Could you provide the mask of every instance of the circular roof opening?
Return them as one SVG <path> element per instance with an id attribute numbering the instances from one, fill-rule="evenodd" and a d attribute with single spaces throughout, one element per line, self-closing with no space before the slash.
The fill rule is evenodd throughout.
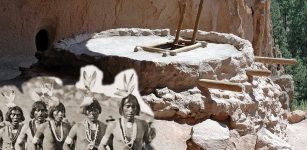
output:
<path id="1" fill-rule="evenodd" d="M 47 30 L 43 29 L 41 30 L 36 34 L 35 41 L 36 47 L 38 51 L 44 51 L 48 49 L 49 47 L 49 35 Z"/>

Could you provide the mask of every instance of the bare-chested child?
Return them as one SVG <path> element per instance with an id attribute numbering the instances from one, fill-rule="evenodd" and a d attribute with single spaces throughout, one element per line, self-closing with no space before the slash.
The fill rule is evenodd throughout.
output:
<path id="1" fill-rule="evenodd" d="M 102 109 L 98 101 L 94 99 L 91 102 L 81 107 L 82 109 L 82 114 L 86 115 L 86 118 L 81 122 L 75 124 L 70 131 L 65 141 L 63 149 L 68 150 L 72 150 L 72 146 L 75 142 L 76 147 L 74 148 L 77 150 L 97 150 L 97 149 L 104 134 L 105 133 L 106 125 L 98 120 L 99 114 L 101 113 Z"/>
<path id="2" fill-rule="evenodd" d="M 22 129 L 15 145 L 16 149 L 17 150 L 40 150 L 43 149 L 39 146 L 35 146 L 32 142 L 34 136 L 39 126 L 46 121 L 47 115 L 47 107 L 44 101 L 37 101 L 33 103 L 30 115 L 31 120 L 29 122 L 24 125 Z"/>
<path id="3" fill-rule="evenodd" d="M 21 122 L 25 120 L 22 109 L 18 106 L 11 106 L 13 107 L 9 107 L 7 112 L 5 120 L 9 122 L 4 126 L 4 127 L 0 129 L 0 141 L 2 141 L 2 149 L 5 150 L 15 150 L 15 143 L 20 133 L 21 129 L 23 125 Z"/>
<path id="4" fill-rule="evenodd" d="M 144 149 L 145 144 L 149 144 L 155 135 L 155 130 L 149 127 L 147 123 L 143 120 L 135 118 L 136 115 L 139 115 L 140 111 L 140 106 L 135 96 L 131 94 L 127 95 L 129 96 L 123 98 L 120 104 L 119 112 L 122 117 L 115 121 L 108 124 L 105 135 L 102 140 L 100 144 L 99 149 L 106 149 L 108 141 L 113 140 L 113 146 L 114 150 L 140 150 Z"/>
<path id="5" fill-rule="evenodd" d="M 48 118 L 49 116 L 49 121 L 45 122 L 37 131 L 33 139 L 33 143 L 36 144 L 42 143 L 42 146 L 43 150 L 62 150 L 63 148 L 63 144 L 68 134 L 71 127 L 69 123 L 63 122 L 63 120 L 65 116 L 65 107 L 62 102 L 61 104 L 60 101 L 58 104 L 49 107 L 49 111 Z"/>

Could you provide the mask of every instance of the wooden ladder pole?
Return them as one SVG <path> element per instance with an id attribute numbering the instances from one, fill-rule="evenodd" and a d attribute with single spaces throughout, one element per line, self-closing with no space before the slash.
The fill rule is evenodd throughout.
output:
<path id="1" fill-rule="evenodd" d="M 179 36 L 183 22 L 185 12 L 186 6 L 186 1 L 184 0 L 181 4 L 182 11 L 180 15 L 180 18 L 178 23 L 177 28 L 175 39 L 173 43 L 173 45 L 174 47 L 177 43 L 178 45 L 179 37 Z"/>
<path id="2" fill-rule="evenodd" d="M 203 1 L 205 0 L 200 0 L 200 2 L 197 15 L 196 20 L 194 25 L 194 29 L 192 37 L 191 44 L 194 44 L 196 40 L 196 34 L 198 30 L 198 27 L 201 13 L 203 6 Z"/>

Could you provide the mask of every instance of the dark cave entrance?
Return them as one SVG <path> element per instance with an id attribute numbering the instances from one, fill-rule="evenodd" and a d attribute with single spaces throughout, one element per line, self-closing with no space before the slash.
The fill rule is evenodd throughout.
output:
<path id="1" fill-rule="evenodd" d="M 36 47 L 38 51 L 44 51 L 48 49 L 50 44 L 49 41 L 50 43 L 49 35 L 48 31 L 44 29 L 41 30 L 37 33 L 35 37 L 35 41 Z"/>

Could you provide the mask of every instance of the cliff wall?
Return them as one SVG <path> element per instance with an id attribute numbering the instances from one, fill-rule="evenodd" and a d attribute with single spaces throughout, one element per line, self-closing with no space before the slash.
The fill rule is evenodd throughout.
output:
<path id="1" fill-rule="evenodd" d="M 64 38 L 70 37 L 76 34 L 99 31 L 113 28 L 128 27 L 151 28 L 170 28 L 173 34 L 179 19 L 179 0 L 115 0 L 76 0 L 72 1 L 52 0 L 28 0 L 18 1 L 20 0 L 6 1 L 2 0 L 0 3 L 0 51 L 1 57 L 14 56 L 19 55 L 34 56 L 36 49 L 48 49 L 55 42 Z M 213 0 L 205 0 L 200 22 L 199 26 L 199 30 L 232 33 L 250 41 L 253 45 L 255 55 L 272 56 L 271 42 L 270 21 L 269 5 L 270 1 L 264 0 Z M 199 0 L 188 0 L 183 28 L 193 28 L 195 19 L 197 12 Z M 46 34 L 38 34 L 40 30 L 45 30 Z"/>

